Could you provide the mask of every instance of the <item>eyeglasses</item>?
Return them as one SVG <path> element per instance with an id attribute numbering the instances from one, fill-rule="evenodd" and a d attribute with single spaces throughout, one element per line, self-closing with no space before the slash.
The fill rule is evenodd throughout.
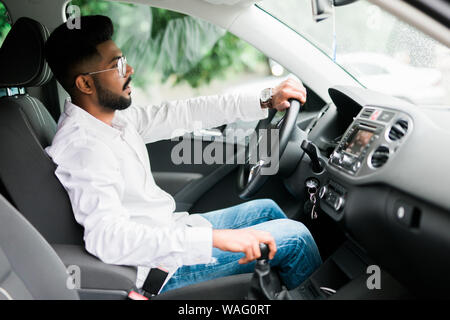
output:
<path id="1" fill-rule="evenodd" d="M 114 70 L 118 70 L 119 75 L 121 78 L 125 78 L 126 77 L 127 69 L 127 61 L 125 56 L 123 56 L 118 59 L 117 66 L 113 68 L 102 70 L 93 72 L 85 73 L 82 74 L 86 75 L 90 75 L 104 72 Z"/>

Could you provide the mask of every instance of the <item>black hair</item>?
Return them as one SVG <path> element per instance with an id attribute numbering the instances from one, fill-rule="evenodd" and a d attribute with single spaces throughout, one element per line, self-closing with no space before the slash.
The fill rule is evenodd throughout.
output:
<path id="1" fill-rule="evenodd" d="M 75 79 L 74 70 L 88 60 L 99 54 L 96 48 L 96 46 L 106 41 L 111 40 L 114 30 L 112 22 L 109 17 L 98 15 L 84 16 L 80 17 L 80 29 L 74 28 L 70 29 L 66 23 L 60 25 L 52 32 L 45 45 L 45 57 L 54 75 L 64 88 L 70 93 L 72 87 Z"/>

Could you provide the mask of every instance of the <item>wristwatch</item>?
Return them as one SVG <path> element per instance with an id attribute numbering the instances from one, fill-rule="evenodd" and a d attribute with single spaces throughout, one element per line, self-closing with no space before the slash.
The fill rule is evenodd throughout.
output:
<path id="1" fill-rule="evenodd" d="M 265 88 L 267 89 L 263 89 L 260 94 L 260 104 L 262 108 L 272 108 L 272 88 Z"/>

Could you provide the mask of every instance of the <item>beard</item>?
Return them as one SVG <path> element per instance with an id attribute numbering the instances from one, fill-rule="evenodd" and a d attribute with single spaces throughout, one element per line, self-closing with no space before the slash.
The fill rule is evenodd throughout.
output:
<path id="1" fill-rule="evenodd" d="M 130 96 L 128 99 L 120 95 L 114 93 L 108 89 L 102 86 L 98 80 L 94 76 L 93 80 L 97 91 L 98 99 L 99 104 L 105 108 L 113 110 L 122 110 L 126 109 L 130 106 L 132 101 Z M 124 90 L 131 80 L 131 76 L 126 82 L 123 87 Z"/>

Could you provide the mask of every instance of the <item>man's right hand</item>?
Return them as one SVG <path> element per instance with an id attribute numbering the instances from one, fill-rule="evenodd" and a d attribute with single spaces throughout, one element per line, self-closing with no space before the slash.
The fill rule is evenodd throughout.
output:
<path id="1" fill-rule="evenodd" d="M 261 255 L 259 243 L 264 243 L 268 245 L 270 250 L 269 259 L 273 259 L 277 250 L 275 240 L 269 232 L 247 228 L 243 229 L 231 229 L 213 230 L 213 247 L 226 251 L 237 252 L 242 252 L 246 255 L 238 261 L 241 264 L 248 263 L 260 257 Z"/>

